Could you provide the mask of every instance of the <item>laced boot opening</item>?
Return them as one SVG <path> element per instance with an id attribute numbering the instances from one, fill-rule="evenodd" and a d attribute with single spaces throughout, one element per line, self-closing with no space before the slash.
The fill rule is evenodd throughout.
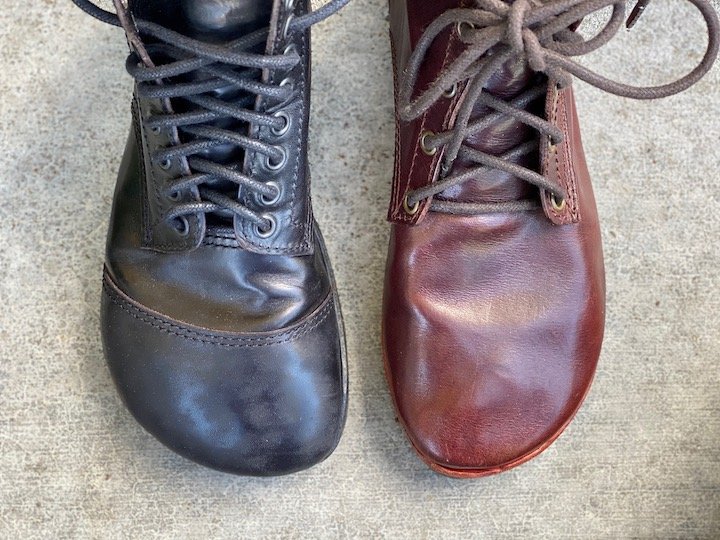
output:
<path id="1" fill-rule="evenodd" d="M 202 42 L 220 45 L 269 27 L 274 0 L 136 0 L 129 6 L 135 17 L 151 21 Z M 244 162 L 246 149 L 227 142 L 199 152 L 196 156 L 227 167 L 238 166 Z M 204 95 L 248 109 L 254 109 L 256 96 L 242 90 L 231 84 L 209 91 Z M 247 123 L 231 117 L 224 117 L 206 123 L 205 125 L 225 130 L 248 134 L 249 127 Z M 228 211 L 219 210 L 206 214 L 208 228 L 232 227 L 233 213 Z M 237 197 L 237 184 L 223 178 L 217 178 L 206 182 L 206 186 L 230 198 Z M 172 78 L 167 82 L 177 84 L 207 81 L 213 76 L 206 72 L 195 71 Z M 171 99 L 175 114 L 191 114 L 198 106 L 186 99 Z M 198 136 L 181 129 L 179 133 L 180 143 L 187 144 L 198 140 Z M 171 63 L 174 59 L 159 51 L 157 61 L 160 65 Z M 264 53 L 266 45 L 264 41 L 247 51 L 256 54 Z M 259 71 L 255 77 L 261 78 Z"/>

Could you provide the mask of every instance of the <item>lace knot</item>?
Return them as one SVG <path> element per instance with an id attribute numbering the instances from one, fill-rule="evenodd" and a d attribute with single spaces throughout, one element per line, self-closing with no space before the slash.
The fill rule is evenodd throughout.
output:
<path id="1" fill-rule="evenodd" d="M 550 82 L 564 88 L 576 77 L 606 92 L 635 99 L 654 99 L 679 93 L 693 85 L 710 70 L 720 51 L 720 21 L 710 0 L 685 0 L 696 7 L 706 23 L 708 39 L 705 55 L 689 74 L 670 83 L 652 87 L 638 87 L 611 80 L 578 63 L 574 58 L 590 53 L 602 47 L 618 33 L 625 19 L 625 0 L 474 0 L 471 6 L 447 10 L 426 27 L 410 56 L 399 84 L 398 111 L 401 120 L 407 122 L 417 119 L 442 99 L 447 89 L 464 81 L 463 99 L 458 103 L 451 128 L 435 135 L 435 139 L 444 149 L 440 180 L 409 193 L 409 201 L 431 199 L 445 189 L 467 181 L 486 169 L 503 170 L 562 198 L 562 190 L 536 171 L 517 166 L 511 160 L 537 150 L 538 137 L 500 156 L 477 151 L 472 145 L 465 144 L 467 139 L 479 133 L 498 118 L 509 116 L 554 140 L 562 137 L 555 126 L 528 111 L 528 104 L 546 94 L 547 86 L 543 81 L 509 102 L 497 98 L 485 90 L 493 75 L 506 63 L 516 61 L 527 65 L 531 71 L 545 75 Z M 460 36 L 465 48 L 443 68 L 432 83 L 418 93 L 416 88 L 423 64 L 433 44 L 450 26 L 470 26 L 472 31 Z M 609 18 L 594 37 L 586 38 L 577 32 L 578 22 L 604 8 L 612 10 Z M 449 201 L 433 201 L 430 208 L 453 212 L 487 212 L 489 207 Z M 476 164 L 477 169 L 453 174 L 453 164 L 460 154 Z M 482 120 L 475 118 L 475 106 L 479 101 L 491 110 Z M 649 0 L 639 0 L 632 23 Z M 496 207 L 508 210 L 509 206 L 500 204 Z"/>
<path id="2" fill-rule="evenodd" d="M 508 9 L 506 14 L 507 24 L 506 38 L 508 43 L 511 47 L 513 52 L 518 55 L 523 54 L 525 47 L 525 42 L 531 30 L 526 27 L 526 14 L 531 8 L 529 0 L 516 0 Z"/>
<path id="3" fill-rule="evenodd" d="M 525 62 L 535 72 L 548 74 L 562 86 L 567 86 L 571 80 L 571 76 L 563 71 L 548 64 L 547 59 L 547 46 L 542 43 L 535 30 L 529 27 L 527 22 L 529 13 L 538 8 L 529 0 L 517 0 L 509 6 L 505 16 L 507 28 L 505 40 L 510 47 L 512 54 L 518 59 Z"/>

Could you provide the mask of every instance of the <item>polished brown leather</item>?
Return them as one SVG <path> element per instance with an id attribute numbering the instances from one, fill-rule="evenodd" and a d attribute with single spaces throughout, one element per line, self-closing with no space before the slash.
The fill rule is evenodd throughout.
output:
<path id="1" fill-rule="evenodd" d="M 398 122 L 396 162 L 390 216 L 392 224 L 384 297 L 383 342 L 387 377 L 400 420 L 418 453 L 435 470 L 456 477 L 483 476 L 518 465 L 542 451 L 563 431 L 583 401 L 593 378 L 603 338 L 605 294 L 602 249 L 596 207 L 583 152 L 572 88 L 559 90 L 549 82 L 547 96 L 531 106 L 563 131 L 566 141 L 554 147 L 541 140 L 541 153 L 518 160 L 519 164 L 539 170 L 565 188 L 568 202 L 558 212 L 548 196 L 510 174 L 494 170 L 441 194 L 440 199 L 467 202 L 498 202 L 533 197 L 543 203 L 535 211 L 467 216 L 430 212 L 427 199 L 413 216 L 402 207 L 407 191 L 437 180 L 442 151 L 430 157 L 419 149 L 419 137 L 424 130 L 441 131 L 450 127 L 463 91 L 436 104 L 415 122 Z M 463 4 L 456 0 L 390 0 L 391 28 L 396 74 L 401 73 L 420 33 L 440 12 Z M 529 128 L 507 116 L 468 141 L 473 147 L 498 155 L 527 139 Z M 439 38 L 424 63 L 418 87 L 428 84 L 457 55 L 461 45 L 450 30 L 444 40 Z M 523 67 L 507 65 L 487 86 L 495 96 L 510 99 L 525 89 L 534 76 Z M 465 164 L 459 159 L 453 167 L 461 169 Z M 487 112 L 478 106 L 476 116 Z"/>

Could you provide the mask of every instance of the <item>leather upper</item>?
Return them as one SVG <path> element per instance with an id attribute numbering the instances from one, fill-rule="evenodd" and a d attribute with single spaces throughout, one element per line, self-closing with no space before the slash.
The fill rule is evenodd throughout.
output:
<path id="1" fill-rule="evenodd" d="M 108 236 L 102 312 L 102 333 L 105 352 L 113 378 L 129 410 L 151 434 L 180 454 L 212 468 L 238 474 L 259 475 L 285 474 L 306 468 L 326 458 L 338 443 L 347 411 L 347 373 L 344 338 L 337 292 L 323 240 L 312 215 L 306 156 L 309 101 L 309 31 L 286 35 L 284 28 L 292 10 L 305 14 L 309 2 L 274 1 L 266 54 L 280 54 L 292 44 L 302 61 L 292 70 L 263 73 L 264 82 L 293 85 L 292 98 L 281 105 L 289 123 L 282 134 L 267 127 L 251 129 L 227 120 L 222 126 L 284 148 L 288 164 L 275 172 L 258 152 L 221 145 L 202 152 L 204 159 L 240 168 L 249 177 L 280 186 L 280 196 L 271 203 L 240 188 L 237 201 L 256 211 L 272 213 L 277 223 L 276 233 L 264 239 L 255 227 L 229 215 L 198 212 L 188 217 L 185 231 L 168 217 L 174 205 L 201 201 L 198 188 L 183 189 L 177 198 L 167 196 L 169 182 L 191 172 L 186 158 L 174 159 L 168 168 L 150 158 L 155 150 L 186 142 L 177 129 L 151 130 L 145 124 L 150 115 L 177 112 L 175 101 L 142 97 L 137 91 L 133 103 L 133 124 L 118 178 Z M 232 33 L 246 23 L 237 7 L 246 0 L 185 0 L 175 8 L 163 0 L 137 0 L 131 5 L 136 17 L 144 16 L 188 35 L 221 43 L 238 37 Z M 258 98 L 254 110 L 272 113 L 281 109 Z M 215 90 L 214 97 L 232 99 L 237 88 Z M 224 20 L 229 26 L 216 28 Z"/>
<path id="2" fill-rule="evenodd" d="M 279 106 L 270 105 L 261 97 L 256 98 L 255 111 L 263 113 L 284 113 L 288 121 L 288 129 L 279 135 L 269 127 L 252 125 L 249 131 L 246 127 L 229 126 L 258 140 L 282 148 L 288 163 L 279 170 L 273 170 L 261 153 L 249 150 L 240 152 L 217 147 L 197 153 L 198 157 L 242 163 L 242 172 L 263 182 L 276 182 L 280 187 L 280 197 L 268 208 L 256 194 L 240 187 L 236 196 L 244 206 L 259 213 L 270 212 L 278 224 L 276 233 L 266 238 L 259 235 L 252 223 L 236 218 L 233 222 L 237 240 L 248 251 L 267 254 L 305 255 L 313 252 L 313 218 L 310 202 L 309 177 L 307 161 L 307 134 L 309 113 L 310 67 L 310 31 L 285 34 L 286 25 L 293 12 L 305 13 L 309 6 L 308 0 L 294 0 L 294 7 L 290 11 L 284 1 L 274 2 L 270 20 L 270 33 L 264 50 L 257 51 L 269 55 L 280 55 L 292 47 L 303 60 L 290 70 L 264 71 L 263 83 L 286 84 L 294 88 L 293 98 Z M 152 150 L 184 141 L 176 128 L 153 133 L 140 122 L 136 124 L 138 137 L 149 150 L 144 156 L 142 166 L 147 177 L 144 245 L 157 251 L 183 251 L 200 245 L 209 226 L 203 212 L 188 217 L 189 230 L 179 234 L 175 223 L 163 219 L 174 205 L 201 201 L 197 188 L 182 189 L 178 200 L 169 200 L 164 190 L 175 177 L 191 174 L 186 158 L 173 160 L 167 170 L 149 158 Z M 211 19 L 198 5 L 210 9 L 219 9 L 224 5 L 204 0 L 185 0 L 181 12 L 166 5 L 165 1 L 135 2 L 135 12 L 152 17 L 162 24 L 170 23 L 188 31 L 196 27 L 189 19 L 195 12 Z M 141 119 L 154 114 L 177 112 L 169 99 L 137 99 L 137 108 Z M 212 92 L 216 98 L 231 97 L 234 90 L 230 87 Z M 206 30 L 198 32 L 204 37 L 209 34 Z"/>
<path id="3" fill-rule="evenodd" d="M 258 152 L 233 152 L 221 147 L 203 151 L 201 155 L 209 159 L 242 162 L 245 173 L 264 182 L 274 181 L 281 187 L 280 199 L 268 208 L 257 195 L 239 191 L 238 198 L 250 208 L 271 213 L 278 223 L 277 232 L 269 238 L 261 238 L 252 224 L 238 220 L 211 221 L 203 212 L 188 217 L 188 231 L 180 231 L 172 220 L 164 219 L 173 206 L 200 199 L 196 188 L 181 191 L 178 199 L 168 198 L 166 187 L 170 180 L 189 171 L 186 159 L 173 160 L 170 168 L 165 170 L 150 158 L 153 151 L 179 141 L 178 130 L 162 130 L 159 134 L 145 127 L 144 120 L 153 114 L 172 110 L 173 104 L 168 100 L 135 97 L 133 127 L 119 177 L 109 235 L 106 265 L 110 276 L 126 294 L 141 303 L 185 323 L 226 331 L 244 332 L 273 330 L 296 322 L 323 302 L 332 289 L 324 255 L 316 251 L 306 158 L 309 99 L 309 32 L 283 37 L 282 25 L 288 16 L 284 2 L 274 2 L 266 53 L 273 54 L 292 40 L 303 60 L 291 71 L 281 75 L 295 86 L 294 98 L 282 108 L 289 120 L 288 132 L 277 138 L 267 128 L 255 129 L 255 135 L 283 147 L 288 155 L 288 165 L 277 172 L 269 170 Z M 211 21 L 220 18 L 206 13 L 238 2 L 210 3 L 204 0 L 184 0 L 180 14 L 161 1 L 135 2 L 133 7 L 138 14 L 183 30 L 199 26 L 190 16 L 198 14 Z M 307 2 L 298 2 L 296 8 L 299 12 L 307 10 Z M 256 104 L 257 111 L 268 107 L 259 97 Z M 214 93 L 217 98 L 234 90 L 229 88 Z"/>
<path id="4" fill-rule="evenodd" d="M 218 228 L 207 231 L 197 248 L 180 251 L 164 252 L 144 247 L 142 240 L 143 223 L 142 206 L 144 185 L 139 157 L 141 153 L 134 131 L 129 138 L 116 189 L 107 246 L 106 265 L 109 276 L 130 297 L 181 322 L 222 331 L 248 332 L 273 330 L 296 322 L 317 307 L 332 291 L 325 255 L 319 248 L 309 255 L 264 255 L 249 250 L 240 244 L 231 228 Z"/>
<path id="5" fill-rule="evenodd" d="M 557 90 L 551 83 L 546 96 L 528 108 L 552 121 L 566 137 L 556 148 L 540 140 L 541 152 L 518 159 L 517 163 L 556 178 L 571 194 L 561 211 L 547 204 L 533 211 L 466 216 L 429 212 L 429 201 L 422 202 L 421 211 L 411 216 L 401 206 L 406 191 L 438 180 L 440 156 L 426 156 L 418 147 L 419 134 L 431 124 L 434 131 L 448 130 L 462 94 L 439 102 L 423 117 L 413 122 L 398 121 L 397 154 L 390 214 L 392 225 L 384 295 L 383 339 L 387 376 L 399 416 L 415 448 L 433 468 L 454 476 L 483 476 L 516 465 L 541 451 L 559 435 L 578 409 L 592 381 L 602 342 L 605 294 L 602 250 L 596 207 L 583 152 L 572 89 Z M 456 1 L 391 0 L 391 34 L 398 73 L 420 33 L 439 12 L 462 4 Z M 438 196 L 442 199 L 466 202 L 499 202 L 532 197 L 545 204 L 547 195 L 509 173 L 492 170 Z M 466 142 L 475 148 L 498 156 L 533 135 L 529 128 L 506 116 Z M 509 99 L 537 80 L 524 66 L 508 65 L 493 77 L 487 88 L 494 96 Z M 450 34 L 424 62 L 418 85 L 427 84 L 459 53 Z M 477 106 L 474 114 L 479 117 L 488 112 Z M 453 173 L 467 165 L 458 159 Z"/>
<path id="6" fill-rule="evenodd" d="M 103 341 L 111 373 L 126 405 L 144 428 L 177 453 L 212 468 L 236 474 L 264 476 L 292 473 L 312 466 L 327 457 L 337 445 L 344 425 L 347 405 L 347 369 L 344 363 L 344 338 L 338 327 L 339 307 L 335 298 L 330 296 L 301 322 L 273 332 L 231 333 L 190 326 L 153 311 L 129 298 L 106 276 L 102 303 Z"/>

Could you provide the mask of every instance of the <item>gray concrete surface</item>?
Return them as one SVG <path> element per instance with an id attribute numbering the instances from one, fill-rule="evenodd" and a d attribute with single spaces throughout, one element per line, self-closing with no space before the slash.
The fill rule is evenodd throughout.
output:
<path id="1" fill-rule="evenodd" d="M 349 538 L 720 538 L 720 314 L 720 174 L 720 68 L 683 96 L 652 103 L 637 103 L 609 96 L 580 83 L 576 84 L 589 163 L 595 181 L 607 258 L 608 306 L 607 337 L 595 385 L 583 409 L 564 435 L 544 455 L 509 473 L 478 481 L 457 481 L 434 475 L 415 457 L 395 421 L 382 372 L 379 342 L 380 299 L 388 226 L 384 220 L 392 168 L 393 134 L 389 45 L 384 0 L 358 0 L 315 31 L 314 114 L 311 137 L 316 213 L 326 232 L 341 291 L 348 331 L 352 398 L 345 435 L 335 455 L 313 470 L 278 479 L 243 479 L 208 471 L 173 455 L 144 432 L 123 409 L 104 365 L 98 335 L 98 310 L 104 238 L 115 175 L 128 126 L 131 83 L 123 68 L 125 45 L 120 32 L 86 18 L 66 0 L 4 1 L 0 14 L 0 408 L 0 538 Z M 662 81 L 680 73 L 704 48 L 699 24 L 680 0 L 661 0 L 639 27 L 582 62 L 626 82 Z"/>

